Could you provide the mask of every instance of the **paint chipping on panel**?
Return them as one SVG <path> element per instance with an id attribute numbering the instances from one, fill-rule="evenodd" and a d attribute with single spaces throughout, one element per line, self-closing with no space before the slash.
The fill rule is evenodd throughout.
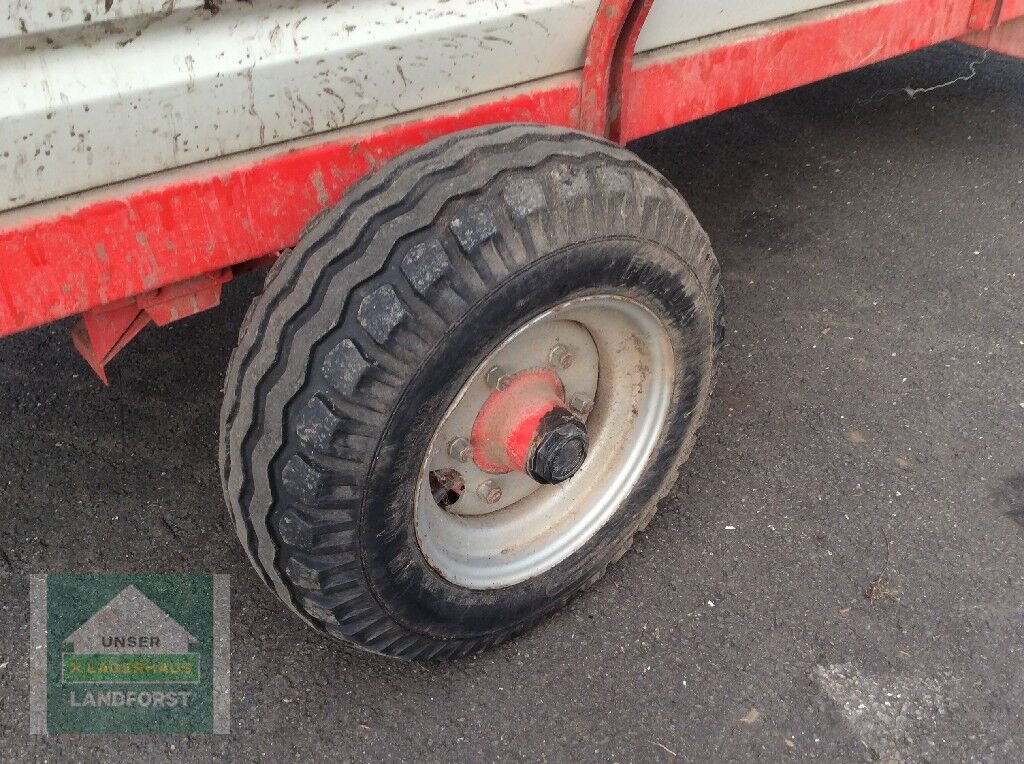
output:
<path id="1" fill-rule="evenodd" d="M 318 204 L 322 207 L 326 207 L 330 200 L 321 171 L 318 169 L 313 172 L 311 176 L 311 182 L 316 192 L 316 197 Z"/>

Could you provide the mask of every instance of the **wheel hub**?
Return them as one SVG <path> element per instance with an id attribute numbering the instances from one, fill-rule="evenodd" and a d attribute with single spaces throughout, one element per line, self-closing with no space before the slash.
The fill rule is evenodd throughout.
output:
<path id="1" fill-rule="evenodd" d="M 528 369 L 510 376 L 503 374 L 489 374 L 499 381 L 499 388 L 494 390 L 484 402 L 474 423 L 471 440 L 473 458 L 477 467 L 486 472 L 496 474 L 524 472 L 539 484 L 557 484 L 569 479 L 580 469 L 585 459 L 589 442 L 585 423 L 567 408 L 564 398 L 564 386 L 557 374 L 549 369 Z"/>
<path id="2" fill-rule="evenodd" d="M 600 295 L 569 300 L 528 321 L 511 334 L 472 372 L 438 424 L 422 466 L 415 510 L 418 543 L 426 559 L 445 579 L 469 588 L 498 588 L 538 575 L 578 549 L 611 517 L 638 479 L 659 437 L 669 406 L 674 374 L 673 351 L 663 326 L 651 312 L 626 298 Z"/>

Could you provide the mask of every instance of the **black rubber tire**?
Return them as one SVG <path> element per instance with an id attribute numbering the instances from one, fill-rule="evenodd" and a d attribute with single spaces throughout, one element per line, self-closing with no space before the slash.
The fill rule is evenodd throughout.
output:
<path id="1" fill-rule="evenodd" d="M 614 145 L 573 131 L 526 124 L 482 128 L 448 136 L 399 157 L 355 185 L 337 207 L 313 222 L 294 251 L 278 260 L 245 318 L 228 370 L 222 416 L 220 457 L 225 498 L 246 551 L 268 585 L 311 625 L 360 648 L 403 658 L 443 659 L 481 651 L 523 630 L 597 579 L 628 548 L 635 532 L 645 527 L 689 452 L 708 405 L 721 329 L 722 301 L 718 266 L 702 229 L 674 187 L 634 155 Z M 677 358 L 685 359 L 662 438 L 634 492 L 597 535 L 561 564 L 526 582 L 495 590 L 462 589 L 439 576 L 420 554 L 413 525 L 413 490 L 429 437 L 457 391 L 486 354 L 519 325 L 558 302 L 595 291 L 630 296 L 656 313 L 670 331 Z"/>

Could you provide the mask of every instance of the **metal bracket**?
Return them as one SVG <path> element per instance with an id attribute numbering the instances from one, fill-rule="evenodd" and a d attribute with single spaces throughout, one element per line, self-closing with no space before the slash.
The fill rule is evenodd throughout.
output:
<path id="1" fill-rule="evenodd" d="M 232 269 L 226 268 L 177 283 L 121 301 L 87 311 L 71 329 L 72 340 L 76 348 L 105 385 L 110 385 L 104 368 L 121 350 L 151 322 L 161 326 L 217 306 L 220 301 L 222 286 L 234 276 Z"/>
<path id="2" fill-rule="evenodd" d="M 606 137 L 616 142 L 622 143 L 620 116 L 625 111 L 626 83 L 632 71 L 632 61 L 638 37 L 654 0 L 602 0 L 589 36 L 584 64 L 579 113 L 579 125 L 582 130 Z"/>

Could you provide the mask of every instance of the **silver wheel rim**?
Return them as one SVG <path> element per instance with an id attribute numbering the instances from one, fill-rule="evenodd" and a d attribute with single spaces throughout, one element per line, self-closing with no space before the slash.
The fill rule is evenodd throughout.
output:
<path id="1" fill-rule="evenodd" d="M 532 319 L 509 336 L 476 370 L 454 399 L 434 434 L 419 473 L 414 512 L 417 541 L 429 565 L 448 581 L 469 589 L 495 589 L 520 583 L 548 571 L 587 543 L 620 508 L 646 467 L 660 439 L 669 410 L 676 371 L 671 343 L 663 323 L 651 312 L 632 300 L 608 294 L 568 301 Z M 592 401 L 593 409 L 576 411 L 586 423 L 591 445 L 584 465 L 572 478 L 558 485 L 539 485 L 523 472 L 495 475 L 483 472 L 471 460 L 462 461 L 453 442 L 467 437 L 476 413 L 493 389 L 486 376 L 495 367 L 514 371 L 552 365 L 564 384 L 567 400 Z M 465 488 L 453 505 L 443 508 L 435 498 L 438 475 L 450 476 L 456 472 Z M 556 365 L 551 356 L 553 348 L 570 349 L 573 360 L 569 369 Z M 488 505 L 485 489 L 477 490 L 485 480 L 500 487 L 501 498 Z"/>

